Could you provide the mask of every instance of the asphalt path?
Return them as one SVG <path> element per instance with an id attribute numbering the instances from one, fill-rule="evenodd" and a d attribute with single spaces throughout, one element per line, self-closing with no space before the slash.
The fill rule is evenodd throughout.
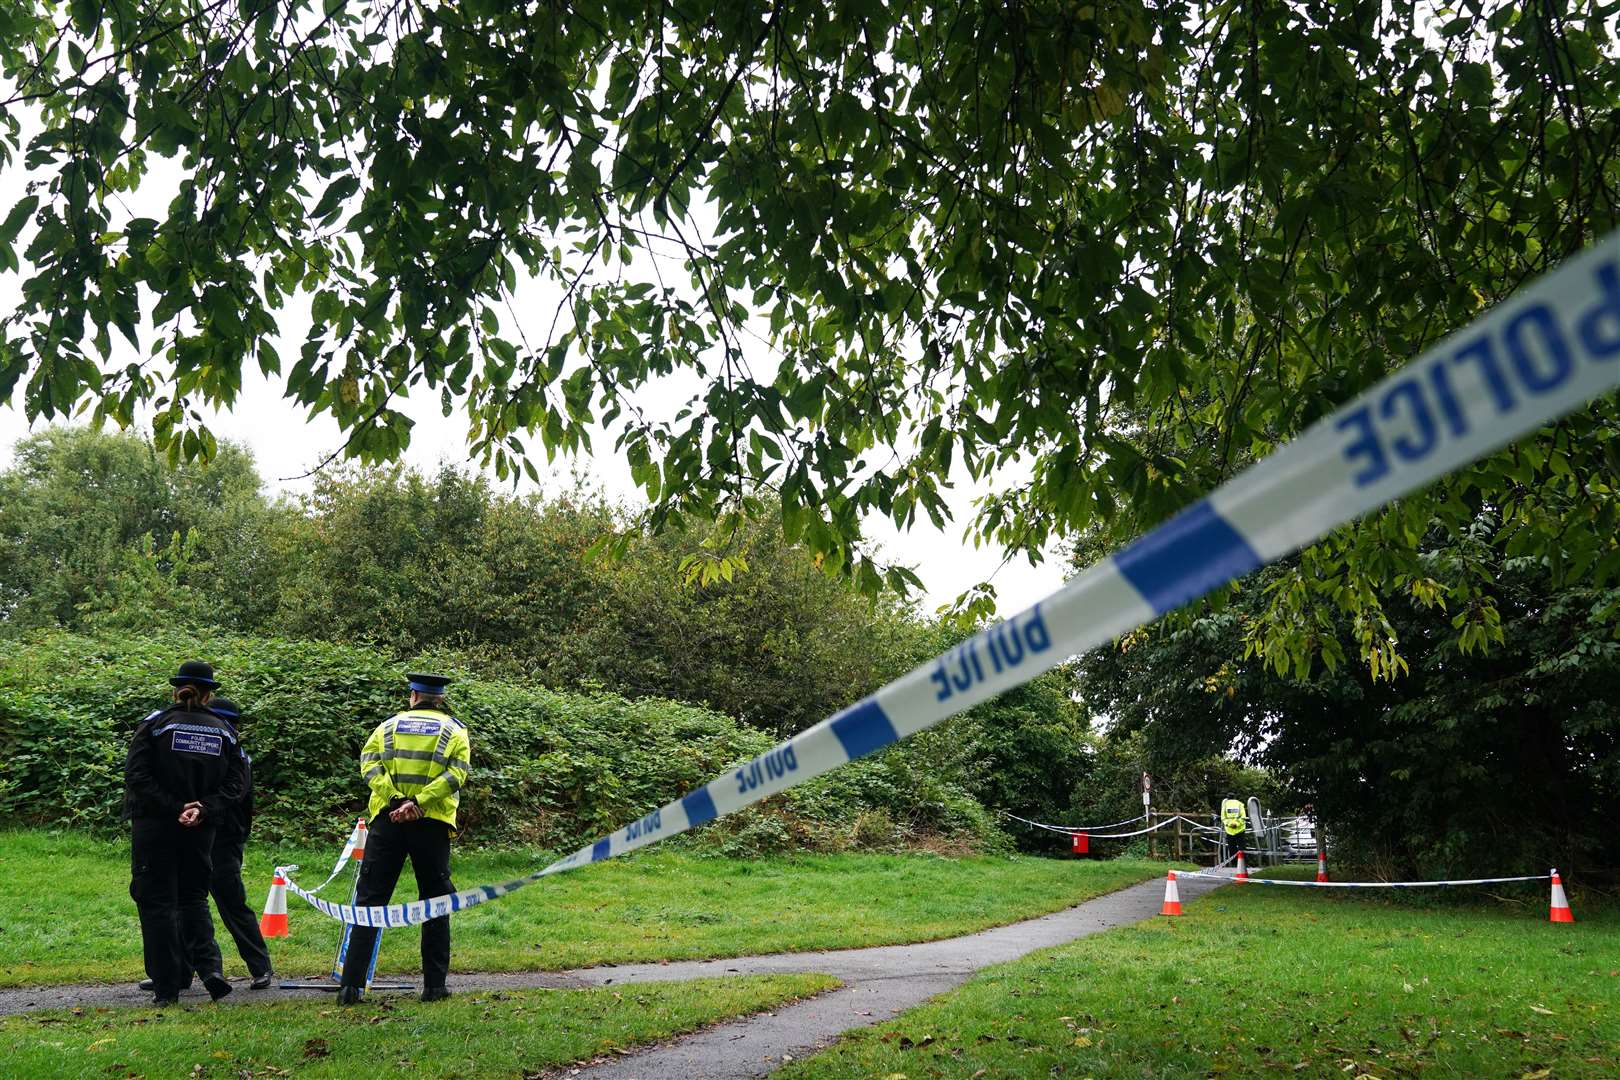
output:
<path id="1" fill-rule="evenodd" d="M 1011 961 L 1028 953 L 1156 916 L 1163 898 L 1164 881 L 1156 879 L 1107 894 L 1053 914 L 955 938 L 915 944 L 829 951 L 787 953 L 713 960 L 606 966 L 555 973 L 452 973 L 451 990 L 464 993 L 526 988 L 580 988 L 743 975 L 820 972 L 842 980 L 841 988 L 774 1010 L 711 1026 L 688 1036 L 613 1059 L 559 1070 L 557 1074 L 600 1080 L 729 1080 L 764 1076 L 785 1061 L 812 1054 L 846 1031 L 881 1022 L 961 984 L 984 967 Z M 48 1009 L 130 1007 L 149 1004 L 151 996 L 128 983 L 45 986 L 0 990 L 0 1016 Z M 227 1006 L 306 997 L 312 992 L 280 988 L 254 992 L 238 980 L 235 992 L 220 1003 Z M 1210 879 L 1182 878 L 1177 882 L 1183 901 L 1196 899 L 1222 884 Z M 182 995 L 182 1003 L 207 1001 L 205 992 L 198 987 Z"/>
<path id="2" fill-rule="evenodd" d="M 1164 880 L 1156 879 L 1113 892 L 1050 915 L 961 937 L 919 944 L 661 965 L 634 965 L 572 973 L 593 985 L 695 978 L 718 975 L 811 972 L 836 976 L 845 983 L 841 988 L 776 1010 L 715 1025 L 674 1041 L 558 1074 L 589 1080 L 734 1080 L 764 1076 L 788 1060 L 814 1054 L 845 1032 L 884 1021 L 958 986 L 984 967 L 1011 961 L 1032 952 L 1156 916 L 1163 900 Z M 1177 883 L 1184 902 L 1204 895 L 1223 883 L 1207 879 L 1181 878 Z"/>

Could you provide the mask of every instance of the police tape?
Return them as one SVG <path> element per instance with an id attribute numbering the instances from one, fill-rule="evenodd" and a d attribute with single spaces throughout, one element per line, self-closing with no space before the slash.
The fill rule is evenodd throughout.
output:
<path id="1" fill-rule="evenodd" d="M 1120 551 L 1099 561 L 1042 602 L 969 638 L 959 646 L 754 759 L 581 849 L 523 877 L 407 904 L 363 907 L 333 904 L 290 882 L 288 888 L 332 918 L 362 925 L 409 925 L 493 900 L 541 879 L 644 847 L 760 801 L 913 734 L 1033 678 L 1075 654 L 1094 648 L 1321 537 L 1327 532 L 1506 444 L 1620 384 L 1620 234 L 1612 234 L 1518 292 L 1207 496 Z"/>
<path id="2" fill-rule="evenodd" d="M 1004 816 L 1034 827 L 1063 834 L 1085 833 L 1119 827 L 1147 819 L 1147 814 L 1140 815 L 1120 821 L 1103 825 L 1089 826 L 1066 826 L 1044 823 L 1021 817 L 1002 810 Z"/>
<path id="3" fill-rule="evenodd" d="M 1166 819 L 1154 825 L 1130 832 L 1110 834 L 1106 833 L 1086 833 L 1089 839 L 1118 839 L 1134 837 L 1154 832 L 1180 822 L 1189 820 L 1178 815 Z"/>
<path id="4" fill-rule="evenodd" d="M 340 853 L 330 874 L 321 884 L 306 891 L 311 895 L 318 893 L 330 884 L 347 868 L 360 858 L 359 852 L 364 850 L 365 823 L 363 818 L 358 820 L 343 848 Z M 280 868 L 283 874 L 290 881 L 290 874 L 298 869 L 296 863 Z"/>
<path id="5" fill-rule="evenodd" d="M 1237 879 L 1204 871 L 1176 871 L 1177 878 L 1186 877 L 1217 878 L 1239 884 L 1323 888 L 1411 888 L 1470 885 L 1549 880 L 1552 874 L 1466 879 L 1400 882 L 1328 882 L 1252 877 Z"/>
<path id="6" fill-rule="evenodd" d="M 1173 815 L 1145 828 L 1123 833 L 1110 833 L 1095 831 L 1142 820 L 1147 815 L 1141 815 L 1136 818 L 1117 823 L 1113 826 L 1099 826 L 1092 829 L 1073 827 L 1063 827 L 1034 822 L 1027 823 L 1067 835 L 1082 835 L 1094 840 L 1118 839 L 1136 837 L 1157 831 L 1179 822 L 1198 827 L 1198 823 L 1182 815 Z M 1016 818 L 1022 822 L 1028 819 Z M 1017 817 L 1008 813 L 1008 817 Z"/>

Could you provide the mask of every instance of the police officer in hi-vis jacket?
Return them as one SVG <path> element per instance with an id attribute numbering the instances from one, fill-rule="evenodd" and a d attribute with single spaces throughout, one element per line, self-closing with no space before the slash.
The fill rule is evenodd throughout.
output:
<path id="1" fill-rule="evenodd" d="M 1234 798 L 1227 798 L 1221 802 L 1221 819 L 1228 858 L 1234 858 L 1238 852 L 1244 848 L 1244 840 L 1247 829 L 1247 813 L 1242 801 Z"/>
<path id="2" fill-rule="evenodd" d="M 371 791 L 368 813 L 370 824 L 355 899 L 356 906 L 388 905 L 406 858 L 410 858 L 421 900 L 453 893 L 449 864 L 461 789 L 467 783 L 471 748 L 466 726 L 451 714 L 445 698 L 448 677 L 418 673 L 409 675 L 410 707 L 379 724 L 363 747 L 359 768 Z M 422 925 L 423 1001 L 446 999 L 450 952 L 450 917 L 441 916 Z M 356 925 L 352 929 L 342 974 L 339 1002 L 347 1005 L 361 1000 L 378 929 Z"/>

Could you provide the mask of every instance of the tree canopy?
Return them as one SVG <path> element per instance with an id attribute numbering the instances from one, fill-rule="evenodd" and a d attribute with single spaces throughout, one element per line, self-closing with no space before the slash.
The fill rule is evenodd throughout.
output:
<path id="1" fill-rule="evenodd" d="M 788 535 L 869 588 L 907 584 L 907 571 L 878 565 L 859 541 L 864 516 L 942 519 L 952 467 L 985 477 L 1023 456 L 1032 476 L 979 506 L 978 530 L 1018 552 L 1069 536 L 1110 543 L 1158 520 L 1615 225 L 1620 76 L 1609 5 L 1592 0 L 1467 0 L 1453 8 L 1347 0 L 1300 3 L 1177 0 L 695 3 L 562 5 L 414 0 L 23 0 L 0 13 L 7 169 L 26 168 L 31 192 L 0 224 L 0 267 L 25 265 L 22 303 L 3 320 L 0 395 L 45 418 L 83 408 L 124 425 L 151 404 L 159 442 L 180 457 L 214 447 L 192 407 L 233 402 L 246 364 L 279 376 L 290 399 L 336 418 L 363 461 L 391 459 L 410 438 L 399 395 L 425 386 L 470 419 L 472 450 L 504 477 L 544 454 L 579 450 L 593 421 L 605 424 L 648 498 L 654 527 L 748 510 L 770 491 Z M 1318 597 L 1377 621 L 1378 589 L 1416 575 L 1420 538 L 1435 519 L 1458 531 L 1487 503 L 1574 575 L 1620 573 L 1610 483 L 1620 462 L 1612 397 L 1320 548 Z M 314 322 L 296 355 L 278 356 L 271 332 L 301 302 Z M 696 376 L 698 392 L 664 410 L 647 395 L 674 374 Z M 561 299 L 535 308 L 530 278 Z"/>

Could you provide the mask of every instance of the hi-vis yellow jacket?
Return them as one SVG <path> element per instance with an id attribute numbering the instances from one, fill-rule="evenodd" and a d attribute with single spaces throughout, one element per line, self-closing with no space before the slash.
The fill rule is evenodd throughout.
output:
<path id="1" fill-rule="evenodd" d="M 1225 799 L 1221 805 L 1221 815 L 1223 827 L 1228 835 L 1236 835 L 1243 832 L 1247 826 L 1246 811 L 1242 802 L 1236 799 Z"/>
<path id="2" fill-rule="evenodd" d="M 396 714 L 378 726 L 364 745 L 360 762 L 361 773 L 372 791 L 367 817 L 374 821 L 396 797 L 414 800 L 424 815 L 455 827 L 460 791 L 467 781 L 470 764 L 470 743 L 465 725 L 448 713 L 430 709 L 417 709 Z"/>

